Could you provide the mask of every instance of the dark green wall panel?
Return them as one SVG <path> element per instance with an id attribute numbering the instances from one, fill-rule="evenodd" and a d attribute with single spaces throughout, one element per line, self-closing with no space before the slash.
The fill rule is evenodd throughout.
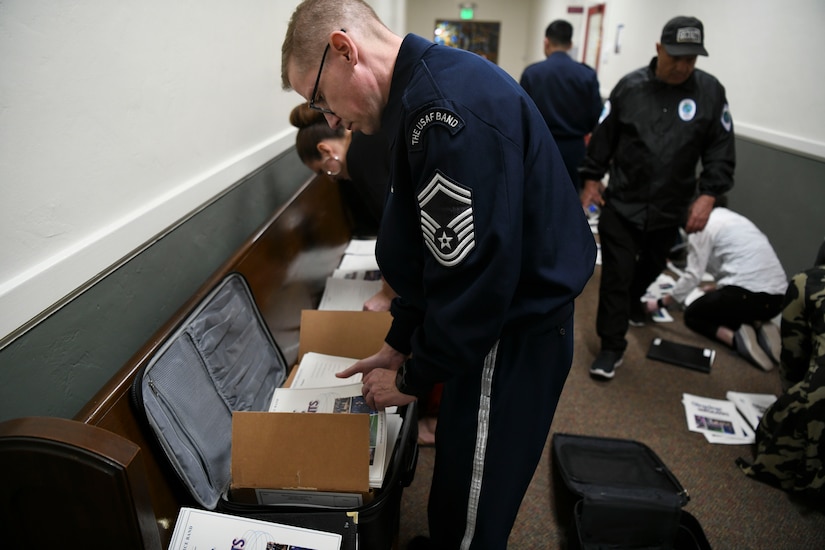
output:
<path id="1" fill-rule="evenodd" d="M 241 244 L 278 208 L 285 203 L 311 174 L 290 149 L 241 181 L 220 197 L 41 322 L 0 351 L 0 421 L 23 416 L 46 415 L 71 418 Z"/>

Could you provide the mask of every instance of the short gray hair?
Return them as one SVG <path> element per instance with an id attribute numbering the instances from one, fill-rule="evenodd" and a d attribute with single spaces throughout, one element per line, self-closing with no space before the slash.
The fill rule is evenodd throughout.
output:
<path id="1" fill-rule="evenodd" d="M 374 10 L 362 0 L 304 0 L 295 9 L 288 25 L 282 48 L 281 73 L 283 90 L 292 89 L 288 76 L 290 65 L 294 65 L 299 71 L 303 71 L 319 63 L 324 48 L 330 34 L 335 31 L 343 29 L 350 33 L 354 31 L 367 31 L 375 24 L 383 25 Z"/>

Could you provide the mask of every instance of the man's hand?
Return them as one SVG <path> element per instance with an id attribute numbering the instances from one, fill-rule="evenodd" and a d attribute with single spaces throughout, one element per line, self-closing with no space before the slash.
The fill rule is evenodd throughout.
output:
<path id="1" fill-rule="evenodd" d="M 400 368 L 407 356 L 397 351 L 386 343 L 384 343 L 381 349 L 374 355 L 358 361 L 343 371 L 336 373 L 336 377 L 341 378 L 348 378 L 356 374 L 360 373 L 365 376 L 372 371 L 376 369 L 385 369 L 390 370 L 394 373 Z"/>
<path id="2" fill-rule="evenodd" d="M 363 305 L 363 311 L 375 311 L 380 312 L 385 311 L 389 311 L 391 303 L 396 294 L 382 277 L 382 286 L 381 290 L 367 300 Z"/>
<path id="3" fill-rule="evenodd" d="M 601 181 L 595 180 L 585 180 L 583 186 L 580 196 L 582 206 L 586 211 L 590 205 L 595 204 L 601 207 L 604 205 L 604 200 L 602 196 L 605 186 Z"/>
<path id="4" fill-rule="evenodd" d="M 404 394 L 397 389 L 396 382 L 397 371 L 392 369 L 381 368 L 377 368 L 364 375 L 362 392 L 368 406 L 374 409 L 383 410 L 387 407 L 392 406 L 402 406 L 410 403 L 416 400 L 415 396 Z"/>
<path id="5" fill-rule="evenodd" d="M 703 230 L 708 220 L 715 203 L 715 197 L 708 195 L 700 195 L 691 205 L 689 209 L 688 219 L 686 224 L 685 231 L 689 234 Z"/>

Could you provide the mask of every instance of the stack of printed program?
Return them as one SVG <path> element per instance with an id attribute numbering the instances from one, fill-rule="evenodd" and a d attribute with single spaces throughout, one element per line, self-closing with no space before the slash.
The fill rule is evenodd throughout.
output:
<path id="1" fill-rule="evenodd" d="M 751 444 L 755 442 L 755 431 L 764 413 L 777 398 L 773 395 L 728 391 L 724 400 L 702 397 L 685 393 L 682 400 L 689 430 L 703 434 L 708 442 L 720 444 Z"/>
<path id="2" fill-rule="evenodd" d="M 369 484 L 370 488 L 381 488 L 391 460 L 391 454 L 400 431 L 403 419 L 396 409 L 381 411 L 372 410 L 367 405 L 362 395 L 361 374 L 356 375 L 348 379 L 335 377 L 335 373 L 342 371 L 357 361 L 356 359 L 309 352 L 304 354 L 297 368 L 292 382 L 288 388 L 279 388 L 275 390 L 269 408 L 269 412 L 338 413 L 362 413 L 370 415 L 370 451 Z"/>
<path id="3" fill-rule="evenodd" d="M 340 534 L 241 517 L 186 507 L 182 507 L 179 513 L 168 549 L 169 550 L 224 549 L 236 548 L 253 549 L 291 549 L 340 550 L 343 538 Z"/>
<path id="4" fill-rule="evenodd" d="M 365 301 L 381 290 L 382 286 L 381 276 L 375 256 L 376 239 L 352 239 L 348 245 L 338 267 L 326 281 L 324 292 L 318 310 L 361 311 Z"/>

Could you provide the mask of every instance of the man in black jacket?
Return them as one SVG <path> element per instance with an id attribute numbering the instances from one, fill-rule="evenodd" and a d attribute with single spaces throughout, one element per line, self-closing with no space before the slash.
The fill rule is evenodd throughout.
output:
<path id="1" fill-rule="evenodd" d="M 703 229 L 717 197 L 732 189 L 735 158 L 733 127 L 724 88 L 715 77 L 695 68 L 697 55 L 706 55 L 703 24 L 697 18 L 679 16 L 665 24 L 655 57 L 650 64 L 623 77 L 612 91 L 591 139 L 581 171 L 584 187 L 581 195 L 582 205 L 586 208 L 593 204 L 603 207 L 599 222 L 599 233 L 602 250 L 602 272 L 596 325 L 602 349 L 589 370 L 592 376 L 608 380 L 613 377 L 627 345 L 625 335 L 629 324 L 643 324 L 645 317 L 640 298 L 666 265 L 668 252 L 677 241 L 680 225 L 689 233 Z M 697 181 L 696 171 L 700 159 L 703 171 Z M 601 180 L 609 170 L 609 181 L 606 187 Z"/>

